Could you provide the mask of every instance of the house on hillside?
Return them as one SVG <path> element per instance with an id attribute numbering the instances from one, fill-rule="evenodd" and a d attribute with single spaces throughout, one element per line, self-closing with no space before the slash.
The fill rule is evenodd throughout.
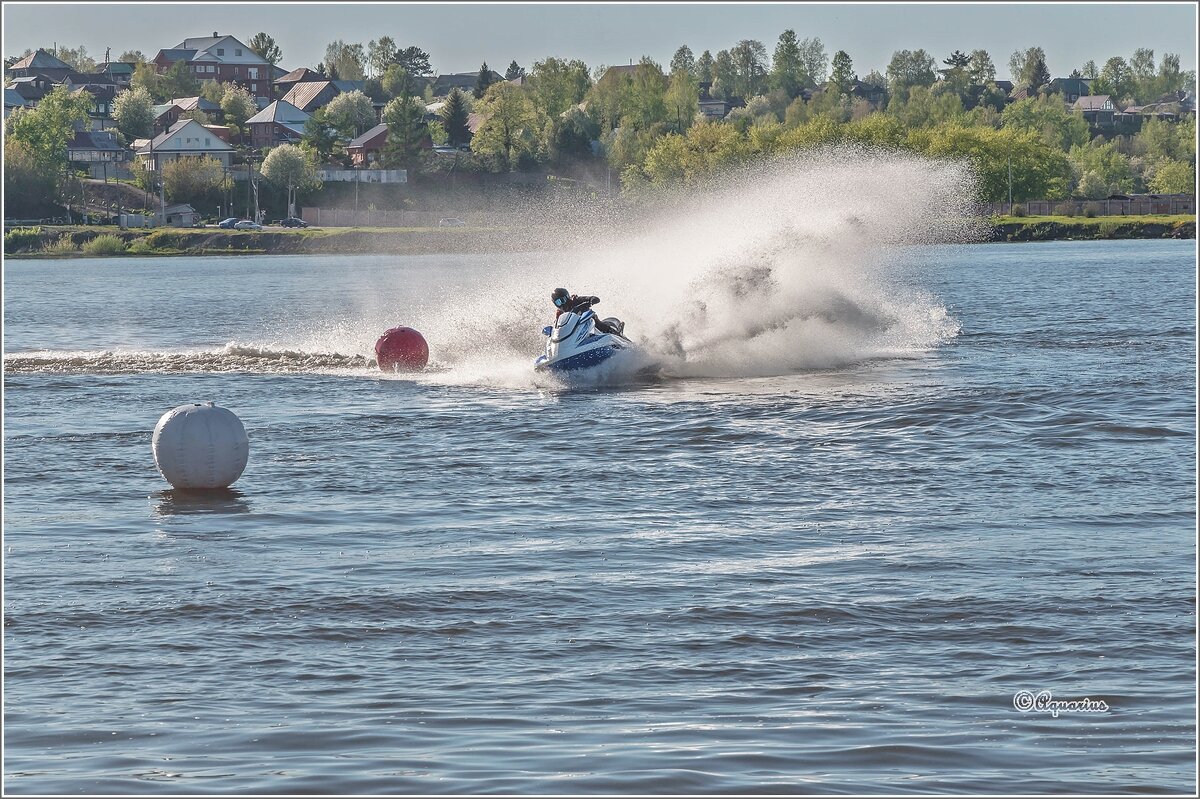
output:
<path id="1" fill-rule="evenodd" d="M 134 70 L 134 64 L 123 62 L 105 62 L 97 65 L 97 70 L 109 76 L 113 82 L 122 87 L 128 87 L 131 82 Z"/>
<path id="2" fill-rule="evenodd" d="M 11 85 L 7 87 L 21 96 L 28 107 L 34 107 L 48 93 L 56 86 L 46 76 L 37 75 L 24 77 L 15 78 L 11 80 Z"/>
<path id="3" fill-rule="evenodd" d="M 473 92 L 478 82 L 481 70 L 473 72 L 455 73 L 439 75 L 433 82 L 432 91 L 433 96 L 447 96 L 454 87 L 466 92 Z M 493 83 L 503 82 L 505 80 L 503 76 L 493 70 L 489 70 L 489 74 Z"/>
<path id="4" fill-rule="evenodd" d="M 211 120 L 215 122 L 224 122 L 224 112 L 219 104 L 200 96 L 195 97 L 175 98 L 169 101 L 178 108 L 181 115 L 196 111 L 202 112 Z"/>
<path id="5" fill-rule="evenodd" d="M 354 166 L 360 168 L 367 167 L 381 160 L 382 151 L 386 145 L 388 125 L 380 123 L 347 144 L 347 151 Z"/>
<path id="6" fill-rule="evenodd" d="M 1114 123 L 1114 117 L 1118 110 L 1109 95 L 1090 95 L 1077 98 L 1072 107 L 1075 110 L 1081 111 L 1085 119 L 1092 127 L 1111 127 Z"/>
<path id="7" fill-rule="evenodd" d="M 281 99 L 273 102 L 262 111 L 247 120 L 246 124 L 250 137 L 250 143 L 256 147 L 267 147 L 282 143 L 295 143 L 300 141 L 303 136 L 305 125 L 312 116 L 287 101 Z"/>
<path id="8" fill-rule="evenodd" d="M 76 169 L 87 168 L 90 177 L 98 179 L 118 176 L 118 171 L 124 172 L 130 157 L 130 151 L 119 144 L 113 131 L 75 131 L 73 137 L 67 144 L 68 159 Z"/>
<path id="9" fill-rule="evenodd" d="M 86 93 L 91 99 L 91 106 L 89 110 L 90 126 L 92 130 L 101 131 L 114 127 L 112 116 L 113 105 L 119 89 L 115 84 L 85 84 L 73 89 L 72 94 L 80 96 Z"/>
<path id="10" fill-rule="evenodd" d="M 165 103 L 153 106 L 152 112 L 154 116 L 154 120 L 153 127 L 155 135 L 168 129 L 178 121 L 183 112 L 180 108 L 173 103 Z"/>
<path id="11" fill-rule="evenodd" d="M 628 65 L 621 65 L 608 67 L 606 71 L 597 82 L 598 83 L 614 80 L 624 76 L 628 76 L 632 77 L 640 65 L 638 64 L 632 64 Z"/>
<path id="12" fill-rule="evenodd" d="M 169 129 L 143 144 L 136 152 L 143 168 L 153 171 L 158 171 L 163 163 L 185 157 L 215 157 L 226 168 L 230 167 L 233 148 L 230 144 L 198 122 L 189 119 L 177 122 Z"/>
<path id="13" fill-rule="evenodd" d="M 6 76 L 12 78 L 26 78 L 40 75 L 54 82 L 59 82 L 75 69 L 71 66 L 48 52 L 40 48 L 32 54 L 16 62 L 5 71 Z"/>
<path id="14" fill-rule="evenodd" d="M 297 109 L 309 114 L 326 105 L 343 91 L 334 82 L 327 80 L 320 81 L 308 81 L 297 83 L 281 98 Z"/>
<path id="15" fill-rule="evenodd" d="M 239 40 L 231 35 L 221 35 L 214 31 L 211 37 L 188 38 L 173 48 L 160 50 L 152 62 L 159 73 L 164 73 L 180 62 L 185 63 L 196 78 L 203 82 L 215 81 L 221 83 L 233 82 L 248 90 L 254 96 L 271 98 L 274 73 L 272 65 Z"/>
<path id="16" fill-rule="evenodd" d="M 721 120 L 734 108 L 746 106 L 743 98 L 733 97 L 722 99 L 711 96 L 711 82 L 701 82 L 699 86 L 699 113 L 709 120 Z M 611 70 L 617 68 L 610 68 L 609 72 L 604 73 L 606 78 Z"/>
<path id="17" fill-rule="evenodd" d="M 298 83 L 307 82 L 319 82 L 327 80 L 327 77 L 306 67 L 301 67 L 284 74 L 273 81 L 276 96 L 283 97 Z"/>
<path id="18" fill-rule="evenodd" d="M 4 118 L 7 119 L 15 109 L 26 107 L 26 101 L 18 92 L 10 88 L 5 88 L 4 93 Z"/>
<path id="19" fill-rule="evenodd" d="M 1068 105 L 1073 105 L 1079 98 L 1090 94 L 1087 80 L 1080 78 L 1055 78 L 1047 86 L 1047 93 L 1061 95 Z"/>

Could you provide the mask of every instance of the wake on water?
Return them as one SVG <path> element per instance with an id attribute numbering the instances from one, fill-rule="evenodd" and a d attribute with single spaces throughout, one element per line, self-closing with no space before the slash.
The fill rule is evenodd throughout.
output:
<path id="1" fill-rule="evenodd" d="M 441 292 L 447 301 L 378 309 L 367 318 L 331 320 L 288 337 L 287 346 L 271 342 L 231 343 L 222 348 L 187 352 L 43 352 L 6 355 L 6 371 L 160 372 L 175 371 L 332 372 L 381 376 L 374 368 L 372 346 L 379 333 L 400 321 L 422 331 L 431 345 L 432 368 L 414 379 L 450 384 L 533 385 L 553 379 L 533 374 L 532 362 L 544 345 L 540 330 L 550 316 L 549 291 L 557 286 L 602 297 L 601 316 L 616 315 L 626 321 L 626 332 L 664 377 L 758 377 L 926 352 L 958 333 L 958 325 L 936 297 L 902 282 L 902 265 L 921 255 L 909 245 L 975 240 L 981 231 L 973 209 L 973 180 L 964 165 L 842 146 L 765 163 L 647 205 L 635 219 L 563 229 L 564 248 L 554 252 L 501 256 L 495 269 L 462 290 L 490 300 L 465 314 L 454 292 Z M 618 381 L 631 376 L 624 372 L 606 376 Z"/>

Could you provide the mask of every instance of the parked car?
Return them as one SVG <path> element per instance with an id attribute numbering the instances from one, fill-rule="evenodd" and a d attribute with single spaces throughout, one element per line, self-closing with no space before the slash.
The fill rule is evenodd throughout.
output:
<path id="1" fill-rule="evenodd" d="M 459 227 L 466 226 L 466 222 L 457 218 L 443 218 L 439 220 L 439 227 Z"/>
<path id="2" fill-rule="evenodd" d="M 447 145 L 439 145 L 433 147 L 433 152 L 441 154 L 454 154 L 459 151 L 455 147 Z"/>
<path id="3" fill-rule="evenodd" d="M 239 220 L 235 217 L 231 217 L 220 221 L 217 226 L 218 228 L 227 229 L 233 229 L 236 224 Z"/>
<path id="4" fill-rule="evenodd" d="M 277 223 L 281 226 L 289 228 L 307 228 L 309 224 L 300 218 L 290 217 L 281 220 Z"/>
<path id="5" fill-rule="evenodd" d="M 240 220 L 233 227 L 238 230 L 262 230 L 262 225 L 259 224 L 251 220 Z"/>

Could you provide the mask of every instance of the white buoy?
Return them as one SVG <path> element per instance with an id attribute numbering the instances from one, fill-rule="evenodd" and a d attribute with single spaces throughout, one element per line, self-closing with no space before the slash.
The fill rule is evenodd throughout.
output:
<path id="1" fill-rule="evenodd" d="M 240 477 L 247 465 L 249 445 L 247 434 L 241 421 L 231 410 L 208 403 L 179 406 L 161 417 L 154 430 L 152 444 L 154 459 L 161 474 L 173 487 L 181 489 L 211 489 L 228 487 Z"/>

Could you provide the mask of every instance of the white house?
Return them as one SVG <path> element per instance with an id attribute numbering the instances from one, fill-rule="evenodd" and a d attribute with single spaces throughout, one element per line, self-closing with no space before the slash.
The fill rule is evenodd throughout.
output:
<path id="1" fill-rule="evenodd" d="M 138 142 L 137 155 L 144 169 L 158 171 L 160 163 L 185 157 L 214 157 L 227 169 L 230 165 L 234 148 L 209 129 L 194 120 L 187 119 L 178 121 L 166 131 L 147 142 Z"/>

